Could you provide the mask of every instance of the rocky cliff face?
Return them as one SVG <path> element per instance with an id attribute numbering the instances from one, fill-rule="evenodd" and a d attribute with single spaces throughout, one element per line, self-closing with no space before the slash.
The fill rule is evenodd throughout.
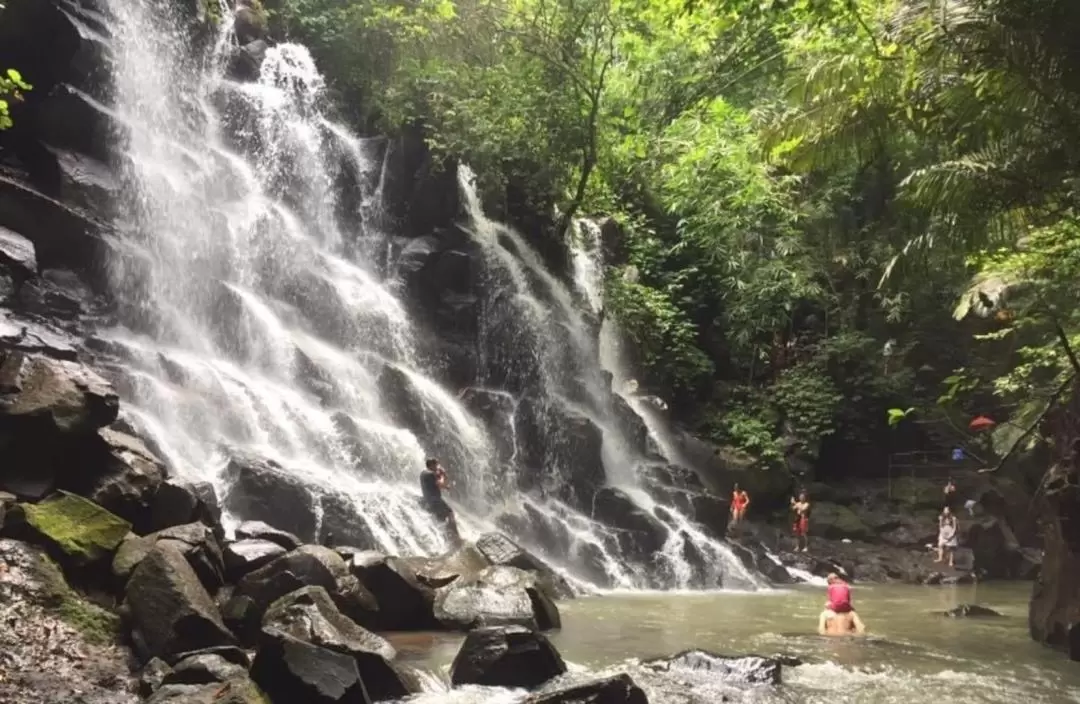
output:
<path id="1" fill-rule="evenodd" d="M 1038 500 L 1044 552 L 1041 572 L 1035 584 L 1029 611 L 1029 628 L 1034 639 L 1066 652 L 1071 659 L 1080 661 L 1080 389 L 1074 389 L 1071 405 L 1059 411 L 1049 424 L 1054 434 L 1059 460 L 1046 474 Z"/>

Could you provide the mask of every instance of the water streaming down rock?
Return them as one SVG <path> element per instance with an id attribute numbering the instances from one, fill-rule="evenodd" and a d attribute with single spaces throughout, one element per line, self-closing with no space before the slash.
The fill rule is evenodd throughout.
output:
<path id="1" fill-rule="evenodd" d="M 621 382 L 627 375 L 616 356 L 602 367 L 600 341 L 603 326 L 603 266 L 599 253 L 598 229 L 586 220 L 578 223 L 580 237 L 569 233 L 575 285 L 579 296 L 546 269 L 539 256 L 518 232 L 485 216 L 476 191 L 474 173 L 462 166 L 459 177 L 471 229 L 491 261 L 484 325 L 491 336 L 528 354 L 526 359 L 511 360 L 533 373 L 517 390 L 523 402 L 540 408 L 536 443 L 540 451 L 518 464 L 519 482 L 557 499 L 564 516 L 546 514 L 547 520 L 580 521 L 565 504 L 615 524 L 655 534 L 653 546 L 629 545 L 600 526 L 562 536 L 570 555 L 604 562 L 608 580 L 615 586 L 682 588 L 717 586 L 748 588 L 764 586 L 764 582 L 747 570 L 722 540 L 712 536 L 673 506 L 664 506 L 642 488 L 641 467 L 669 465 L 673 458 L 662 454 L 649 458 L 648 436 L 633 437 L 635 424 L 643 422 L 639 399 L 612 394 L 612 378 Z M 583 460 L 603 470 L 594 480 L 582 482 L 583 464 L 579 446 L 572 454 L 562 452 L 568 443 L 567 430 L 585 426 L 600 436 L 599 452 Z M 648 552 L 647 547 L 657 548 L 658 570 L 634 573 L 610 564 L 610 556 Z M 632 523 L 622 525 L 602 509 L 612 487 L 638 514 Z M 638 417 L 620 418 L 616 403 L 628 403 L 624 412 Z M 645 423 L 647 433 L 655 438 L 661 432 Z"/>
<path id="2" fill-rule="evenodd" d="M 408 261 L 424 242 L 404 239 L 384 207 L 390 149 L 384 140 L 360 139 L 327 118 L 323 80 L 305 48 L 287 43 L 269 48 L 249 82 L 227 78 L 233 33 L 226 21 L 201 62 L 180 22 L 160 4 L 110 1 L 115 22 L 115 120 L 126 181 L 109 268 L 119 321 L 96 337 L 124 399 L 124 413 L 179 474 L 215 482 L 231 510 L 244 518 L 282 519 L 305 539 L 344 540 L 404 553 L 431 553 L 445 548 L 442 536 L 417 499 L 416 476 L 426 454 L 437 454 L 456 473 L 453 493 L 467 530 L 499 525 L 579 578 L 612 588 L 745 587 L 759 584 L 700 523 L 643 490 L 639 475 L 648 450 L 640 419 L 611 389 L 610 374 L 599 365 L 601 266 L 577 251 L 584 298 L 553 274 L 520 233 L 486 218 L 466 169 L 460 173 L 466 234 L 478 246 L 467 286 L 450 304 L 463 309 L 479 300 L 479 321 L 460 336 L 476 356 L 471 374 L 448 368 L 423 340 L 441 335 L 416 318 L 418 301 L 408 282 Z"/>
<path id="3" fill-rule="evenodd" d="M 222 76 L 229 29 L 226 25 L 207 66 L 201 69 L 188 55 L 187 38 L 159 7 L 118 1 L 110 4 L 117 18 L 116 94 L 127 162 L 128 198 L 122 205 L 121 228 L 132 235 L 111 264 L 123 324 L 99 335 L 125 362 L 118 371 L 130 414 L 180 474 L 213 479 L 226 494 L 231 488 L 222 469 L 236 450 L 274 460 L 311 490 L 316 513 L 326 508 L 326 497 L 355 506 L 368 534 L 386 549 L 425 553 L 442 547 L 441 536 L 410 490 L 426 453 L 414 431 L 400 424 L 398 406 L 407 405 L 453 444 L 459 463 L 483 467 L 488 449 L 484 430 L 443 390 L 417 370 L 409 316 L 366 261 L 364 221 L 372 206 L 368 197 L 352 212 L 344 212 L 337 185 L 344 171 L 353 170 L 365 181 L 374 173 L 366 146 L 323 117 L 323 82 L 305 48 L 290 44 L 269 49 L 256 82 L 235 84 Z M 227 123 L 242 118 L 256 129 L 238 136 Z M 364 183 L 369 197 L 378 183 Z"/>

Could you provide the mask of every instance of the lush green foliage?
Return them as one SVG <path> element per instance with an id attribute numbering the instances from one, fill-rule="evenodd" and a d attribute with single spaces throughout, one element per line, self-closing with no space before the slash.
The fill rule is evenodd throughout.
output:
<path id="1" fill-rule="evenodd" d="M 4 74 L 0 74 L 0 130 L 10 128 L 13 124 L 10 116 L 9 105 L 11 101 L 22 101 L 22 92 L 31 90 L 32 86 L 25 82 L 19 72 L 13 69 L 8 69 Z"/>
<path id="2" fill-rule="evenodd" d="M 937 400 L 958 415 L 992 411 L 1016 420 L 999 426 L 998 448 L 1007 446 L 1074 368 L 1066 348 L 1080 333 L 1073 283 L 1080 273 L 1080 240 L 1075 221 L 1080 151 L 1075 116 L 1080 113 L 1080 63 L 1073 48 L 1080 6 L 1067 0 L 727 0 L 708 3 L 659 0 L 280 0 L 274 15 L 282 30 L 312 46 L 359 123 L 374 130 L 419 126 L 436 156 L 466 159 L 480 175 L 489 203 L 562 213 L 560 229 L 579 211 L 611 217 L 622 226 L 621 256 L 610 262 L 606 305 L 632 342 L 643 385 L 670 398 L 682 420 L 722 441 L 779 461 L 788 451 L 814 457 L 832 441 L 873 445 L 905 416 L 929 417 Z"/>

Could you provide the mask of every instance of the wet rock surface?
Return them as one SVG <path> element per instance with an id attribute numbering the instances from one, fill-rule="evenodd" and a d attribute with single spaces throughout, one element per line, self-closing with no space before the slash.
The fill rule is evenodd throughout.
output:
<path id="1" fill-rule="evenodd" d="M 451 667 L 451 680 L 454 685 L 471 684 L 501 687 L 516 687 L 532 689 L 566 672 L 566 666 L 558 652 L 544 636 L 528 628 L 517 626 L 496 626 L 475 629 L 468 634 Z"/>

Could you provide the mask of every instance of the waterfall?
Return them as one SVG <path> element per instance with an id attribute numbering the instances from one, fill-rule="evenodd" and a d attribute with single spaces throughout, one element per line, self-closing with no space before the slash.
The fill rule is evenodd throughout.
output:
<path id="1" fill-rule="evenodd" d="M 94 345 L 123 399 L 121 419 L 140 433 L 178 476 L 213 483 L 230 513 L 248 513 L 246 468 L 258 466 L 274 484 L 265 510 L 303 524 L 304 540 L 325 539 L 341 527 L 388 552 L 429 555 L 447 549 L 442 532 L 419 502 L 418 474 L 426 456 L 438 455 L 452 472 L 451 499 L 466 535 L 500 527 L 577 581 L 615 588 L 751 587 L 761 584 L 695 522 L 651 496 L 638 479 L 645 455 L 628 435 L 616 404 L 637 402 L 612 393 L 610 373 L 601 366 L 602 265 L 576 244 L 574 287 L 554 275 L 522 234 L 485 216 L 469 170 L 458 173 L 464 223 L 484 265 L 476 275 L 480 311 L 476 378 L 470 387 L 451 386 L 422 343 L 428 331 L 415 319 L 396 264 L 402 235 L 383 207 L 389 149 L 384 140 L 360 138 L 330 119 L 324 81 L 305 47 L 285 43 L 268 48 L 255 81 L 239 82 L 228 77 L 233 30 L 226 19 L 205 55 L 194 52 L 183 26 L 162 4 L 107 0 L 115 19 L 114 118 L 124 183 L 108 265 L 116 316 L 95 335 Z M 612 522 L 610 511 L 628 509 L 654 544 L 644 549 Z M 598 505 L 604 491 L 617 509 Z"/>

